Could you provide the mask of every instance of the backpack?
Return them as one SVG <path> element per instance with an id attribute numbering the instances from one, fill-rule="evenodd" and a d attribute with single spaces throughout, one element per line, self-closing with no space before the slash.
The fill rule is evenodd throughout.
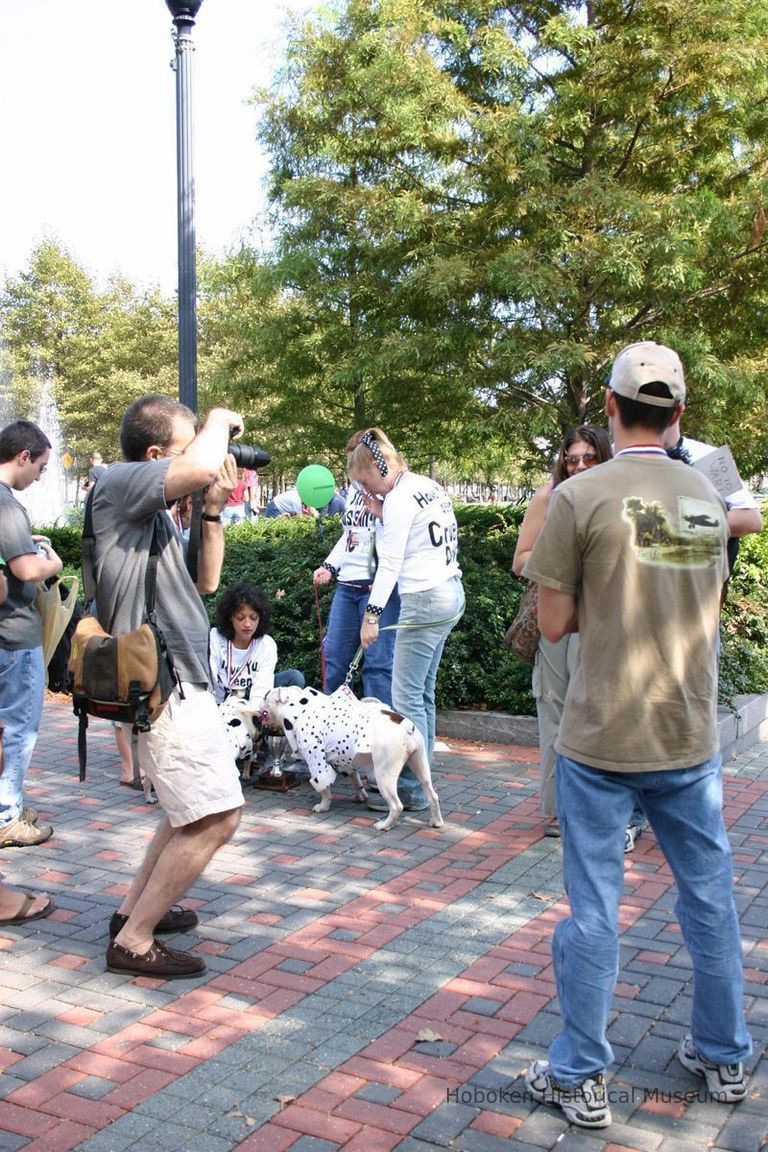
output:
<path id="1" fill-rule="evenodd" d="M 132 725 L 134 752 L 134 773 L 138 779 L 138 765 L 135 753 L 136 738 L 139 732 L 146 732 L 162 712 L 174 688 L 180 685 L 171 654 L 155 617 L 155 591 L 159 548 L 155 521 L 145 577 L 145 618 L 138 630 L 114 637 L 103 629 L 94 615 L 88 614 L 79 622 L 72 637 L 69 664 L 74 713 L 79 719 L 78 735 L 79 779 L 85 780 L 87 755 L 86 736 L 89 716 Z M 82 551 L 83 585 L 88 605 L 92 605 L 95 595 L 95 549 L 90 492 L 86 501 Z"/>

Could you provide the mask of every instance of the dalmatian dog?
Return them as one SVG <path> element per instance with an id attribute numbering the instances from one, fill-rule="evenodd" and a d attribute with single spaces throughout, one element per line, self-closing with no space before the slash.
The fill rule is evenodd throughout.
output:
<path id="1" fill-rule="evenodd" d="M 441 828 L 444 823 L 426 756 L 423 738 L 413 723 L 377 700 L 369 698 L 359 701 L 346 686 L 328 696 L 312 688 L 283 687 L 270 689 L 264 698 L 261 719 L 265 726 L 282 730 L 295 754 L 307 763 L 312 785 L 321 796 L 313 811 L 326 812 L 331 804 L 331 787 L 338 772 L 356 777 L 356 787 L 360 796 L 359 768 L 371 769 L 381 795 L 389 805 L 389 814 L 374 825 L 379 830 L 388 830 L 398 822 L 403 806 L 397 795 L 397 782 L 404 765 L 408 764 L 426 792 L 430 805 L 430 825 Z"/>
<path id="2" fill-rule="evenodd" d="M 231 693 L 219 706 L 219 713 L 225 726 L 227 738 L 235 760 L 249 763 L 254 751 L 254 741 L 257 735 L 257 725 L 255 715 L 259 708 L 260 701 L 253 702 Z"/>

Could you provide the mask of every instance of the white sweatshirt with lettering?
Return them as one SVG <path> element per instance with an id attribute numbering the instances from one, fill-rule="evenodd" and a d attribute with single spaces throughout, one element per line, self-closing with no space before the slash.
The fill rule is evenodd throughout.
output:
<path id="1" fill-rule="evenodd" d="M 457 525 L 451 499 L 441 486 L 428 477 L 405 471 L 383 501 L 383 529 L 377 538 L 378 568 L 368 603 L 375 607 L 384 607 L 396 583 L 401 595 L 429 590 L 462 573 L 457 561 L 458 549 Z"/>

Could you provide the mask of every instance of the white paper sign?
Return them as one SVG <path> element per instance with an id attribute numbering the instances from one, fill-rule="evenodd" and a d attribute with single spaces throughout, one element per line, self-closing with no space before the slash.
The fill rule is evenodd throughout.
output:
<path id="1" fill-rule="evenodd" d="M 708 453 L 694 462 L 693 467 L 706 475 L 720 495 L 724 498 L 742 489 L 743 483 L 739 476 L 733 456 L 728 446 L 723 446 Z"/>

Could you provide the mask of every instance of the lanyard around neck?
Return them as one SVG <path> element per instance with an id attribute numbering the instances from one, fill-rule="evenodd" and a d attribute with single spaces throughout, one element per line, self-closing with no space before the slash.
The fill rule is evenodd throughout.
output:
<path id="1" fill-rule="evenodd" d="M 227 683 L 227 688 L 231 689 L 238 679 L 243 671 L 250 662 L 255 641 L 252 640 L 246 650 L 242 662 L 236 667 L 234 663 L 234 651 L 241 651 L 235 648 L 232 641 L 227 641 L 227 659 L 226 663 Z"/>

